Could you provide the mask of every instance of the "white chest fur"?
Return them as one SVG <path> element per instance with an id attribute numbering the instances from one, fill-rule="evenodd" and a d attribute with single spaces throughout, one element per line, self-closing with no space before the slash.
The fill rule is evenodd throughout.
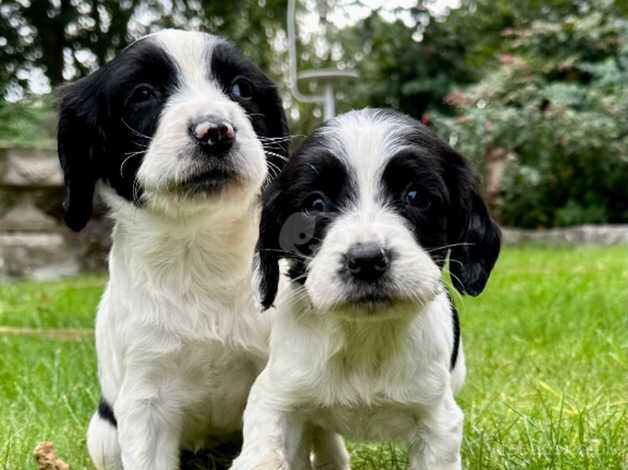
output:
<path id="1" fill-rule="evenodd" d="M 142 403 L 159 401 L 167 397 L 166 408 L 176 409 L 181 421 L 181 446 L 195 448 L 215 436 L 222 436 L 241 428 L 241 418 L 249 388 L 266 361 L 269 321 L 255 309 L 251 284 L 251 262 L 256 233 L 253 213 L 237 219 L 216 221 L 206 214 L 196 220 L 178 221 L 155 220 L 143 211 L 135 211 L 131 225 L 118 221 L 113 234 L 114 243 L 110 256 L 110 280 L 99 307 L 96 330 L 99 373 L 103 397 L 115 408 L 121 391 Z"/>
<path id="2" fill-rule="evenodd" d="M 462 432 L 462 413 L 454 400 L 454 393 L 464 380 L 464 359 L 461 353 L 454 369 L 450 371 L 450 359 L 453 346 L 453 323 L 449 298 L 443 291 L 427 306 L 413 315 L 400 319 L 375 321 L 363 319 L 352 322 L 312 311 L 301 305 L 281 308 L 274 312 L 269 362 L 256 380 L 251 391 L 244 417 L 244 448 L 232 468 L 239 470 L 253 468 L 264 456 L 283 455 L 288 466 L 298 461 L 302 445 L 297 437 L 313 426 L 359 439 L 402 439 L 408 444 L 410 469 L 460 469 L 459 451 Z"/>

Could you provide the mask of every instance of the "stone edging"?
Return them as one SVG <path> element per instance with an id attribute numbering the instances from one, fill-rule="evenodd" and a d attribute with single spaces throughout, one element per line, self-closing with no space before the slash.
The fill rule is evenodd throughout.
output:
<path id="1" fill-rule="evenodd" d="M 503 227 L 502 230 L 503 240 L 504 244 L 534 243 L 552 245 L 598 245 L 605 246 L 619 244 L 628 244 L 628 225 L 582 225 L 570 227 L 539 230 L 529 230 Z"/>

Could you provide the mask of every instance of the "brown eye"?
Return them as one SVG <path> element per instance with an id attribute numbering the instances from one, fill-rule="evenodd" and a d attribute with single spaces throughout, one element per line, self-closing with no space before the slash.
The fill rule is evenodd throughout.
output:
<path id="1" fill-rule="evenodd" d="M 236 77 L 233 81 L 231 85 L 230 94 L 234 97 L 245 100 L 251 99 L 253 96 L 253 87 L 250 81 L 245 78 L 241 77 Z"/>
<path id="2" fill-rule="evenodd" d="M 412 184 L 407 187 L 402 196 L 402 200 L 404 204 L 408 205 L 420 210 L 428 210 L 431 206 L 431 200 L 420 189 L 418 185 Z"/>

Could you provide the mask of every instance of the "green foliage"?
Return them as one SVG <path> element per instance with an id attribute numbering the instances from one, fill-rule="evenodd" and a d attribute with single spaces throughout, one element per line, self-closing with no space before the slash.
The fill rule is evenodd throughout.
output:
<path id="1" fill-rule="evenodd" d="M 468 31 L 464 34 L 458 34 L 464 23 L 453 12 L 444 22 L 431 18 L 427 10 L 420 8 L 410 10 L 414 24 L 409 26 L 400 20 L 391 23 L 383 19 L 377 11 L 353 27 L 341 32 L 343 48 L 353 53 L 348 60 L 360 72 L 360 78 L 351 92 L 350 102 L 346 107 L 376 106 L 381 107 L 391 107 L 419 118 L 429 109 L 447 112 L 449 108 L 442 100 L 453 87 L 469 84 L 478 78 L 477 69 L 466 61 Z"/>
<path id="2" fill-rule="evenodd" d="M 21 147 L 36 147 L 55 148 L 55 129 L 56 120 L 52 109 L 50 97 L 39 97 L 12 103 L 0 101 L 0 147 L 14 146 Z"/>
<path id="3" fill-rule="evenodd" d="M 628 337 L 625 325 L 626 288 L 626 247 L 572 249 L 574 248 L 505 247 L 485 292 L 478 298 L 458 298 L 468 375 L 458 400 L 466 416 L 462 452 L 464 469 L 625 469 L 628 441 L 626 379 L 620 371 L 626 371 Z M 45 334 L 8 334 L 6 329 L 0 332 L 0 469 L 34 469 L 31 453 L 37 442 L 53 439 L 61 457 L 74 469 L 91 468 L 85 445 L 85 429 L 98 401 L 97 375 L 93 341 L 84 329 L 93 327 L 93 316 L 105 279 L 92 276 L 56 282 L 24 282 L 0 285 L 0 326 L 50 328 Z M 351 442 L 352 468 L 359 470 L 405 470 L 406 454 L 396 444 Z"/>
<path id="4" fill-rule="evenodd" d="M 458 95 L 459 116 L 455 118 L 439 118 L 436 126 L 481 168 L 485 169 L 487 156 L 497 150 L 508 156 L 508 164 L 496 205 L 498 215 L 505 224 L 532 228 L 587 223 L 615 223 L 628 221 L 628 209 L 624 203 L 628 183 L 628 53 L 628 19 L 618 16 L 610 6 L 606 11 L 590 12 L 581 16 L 564 16 L 555 21 L 534 20 L 526 28 L 504 30 L 505 42 L 498 52 L 502 64 L 489 70 L 478 84 Z"/>

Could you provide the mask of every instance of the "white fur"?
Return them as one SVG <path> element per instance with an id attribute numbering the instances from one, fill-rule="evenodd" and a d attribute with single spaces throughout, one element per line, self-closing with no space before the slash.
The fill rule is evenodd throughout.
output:
<path id="1" fill-rule="evenodd" d="M 95 413 L 90 423 L 87 438 L 89 454 L 98 469 L 177 469 L 180 448 L 194 449 L 230 439 L 241 430 L 242 414 L 250 386 L 267 359 L 269 318 L 260 314 L 254 303 L 251 266 L 258 229 L 259 208 L 258 197 L 267 173 L 263 149 L 242 107 L 228 99 L 207 74 L 208 55 L 218 39 L 207 34 L 164 31 L 143 39 L 159 43 L 179 66 L 181 86 L 167 103 L 136 177 L 144 189 L 142 207 L 138 207 L 115 194 L 109 187 L 100 187 L 115 222 L 109 259 L 110 279 L 97 311 L 96 332 L 99 378 L 103 398 L 113 407 L 117 428 Z M 188 129 L 190 121 L 205 116 L 229 120 L 238 130 L 233 159 L 239 177 L 216 194 L 182 195 L 171 188 L 196 171 Z M 325 454 L 328 437 L 322 435 L 318 438 Z"/>
<path id="2" fill-rule="evenodd" d="M 179 447 L 196 448 L 236 433 L 241 427 L 241 415 L 249 387 L 265 361 L 269 323 L 255 311 L 250 283 L 250 262 L 256 237 L 256 208 L 252 205 L 238 211 L 226 211 L 219 204 L 192 218 L 168 218 L 162 213 L 133 207 L 108 191 L 106 195 L 116 222 L 110 259 L 110 280 L 99 307 L 96 329 L 100 381 L 104 398 L 112 404 L 118 423 L 119 440 L 124 468 L 178 468 Z M 93 433 L 99 433 L 99 427 L 90 426 L 89 440 L 94 441 Z"/>
<path id="3" fill-rule="evenodd" d="M 276 308 L 267 312 L 272 319 L 270 360 L 253 385 L 244 415 L 244 444 L 242 453 L 232 466 L 236 470 L 305 468 L 303 446 L 310 438 L 308 430 L 315 426 L 360 439 L 398 439 L 407 442 L 411 469 L 459 469 L 463 414 L 454 399 L 454 394 L 462 385 L 465 374 L 464 357 L 461 349 L 454 369 L 450 371 L 450 360 L 454 344 L 451 305 L 442 283 L 440 270 L 423 248 L 418 245 L 404 219 L 383 203 L 379 181 L 387 159 L 400 150 L 394 137 L 404 130 L 402 124 L 371 113 L 350 113 L 336 119 L 325 130 L 323 143 L 349 167 L 357 194 L 354 201 L 331 223 L 318 251 L 310 262 L 305 285 L 301 286 L 282 277 Z M 390 268 L 397 300 L 392 306 L 369 309 L 351 303 L 351 290 L 338 274 L 338 266 L 349 247 L 360 242 L 376 242 L 397 252 Z M 349 468 L 347 461 L 323 468 Z"/>
<path id="4" fill-rule="evenodd" d="M 143 198 L 155 207 L 168 211 L 190 211 L 199 207 L 190 200 L 182 204 L 172 198 L 172 187 L 194 173 L 203 162 L 192 158 L 196 144 L 190 139 L 188 129 L 190 123 L 206 117 L 229 121 L 238 132 L 231 158 L 239 173 L 240 185 L 228 188 L 227 197 L 223 197 L 222 204 L 235 204 L 242 206 L 250 204 L 257 195 L 267 173 L 263 148 L 243 108 L 226 96 L 219 84 L 207 77 L 207 65 L 213 46 L 221 40 L 210 35 L 174 30 L 166 30 L 148 38 L 161 45 L 176 62 L 179 68 L 181 85 L 175 94 L 170 97 L 160 117 L 159 124 L 137 174 L 137 179 L 144 189 Z M 205 201 L 200 199 L 200 209 L 204 209 Z"/>
<path id="5" fill-rule="evenodd" d="M 99 378 L 103 398 L 113 407 L 117 428 L 95 413 L 89 425 L 86 445 L 97 469 L 179 469 L 179 449 L 197 449 L 232 439 L 241 430 L 243 410 L 251 384 L 267 360 L 270 320 L 257 311 L 252 286 L 252 259 L 258 232 L 259 206 L 258 197 L 267 172 L 263 148 L 242 107 L 228 99 L 206 71 L 211 49 L 220 39 L 205 34 L 168 30 L 143 38 L 160 44 L 178 65 L 181 86 L 168 100 L 136 177 L 143 188 L 142 207 L 135 206 L 104 185 L 100 188 L 115 223 L 109 260 L 110 279 L 97 310 L 96 332 Z M 239 177 L 215 194 L 183 195 L 172 188 L 195 172 L 198 162 L 191 158 L 194 148 L 188 134 L 189 123 L 203 117 L 229 120 L 238 131 L 231 157 Z M 345 451 L 342 443 L 332 434 L 313 429 L 314 447 L 321 446 L 321 456 Z"/>

